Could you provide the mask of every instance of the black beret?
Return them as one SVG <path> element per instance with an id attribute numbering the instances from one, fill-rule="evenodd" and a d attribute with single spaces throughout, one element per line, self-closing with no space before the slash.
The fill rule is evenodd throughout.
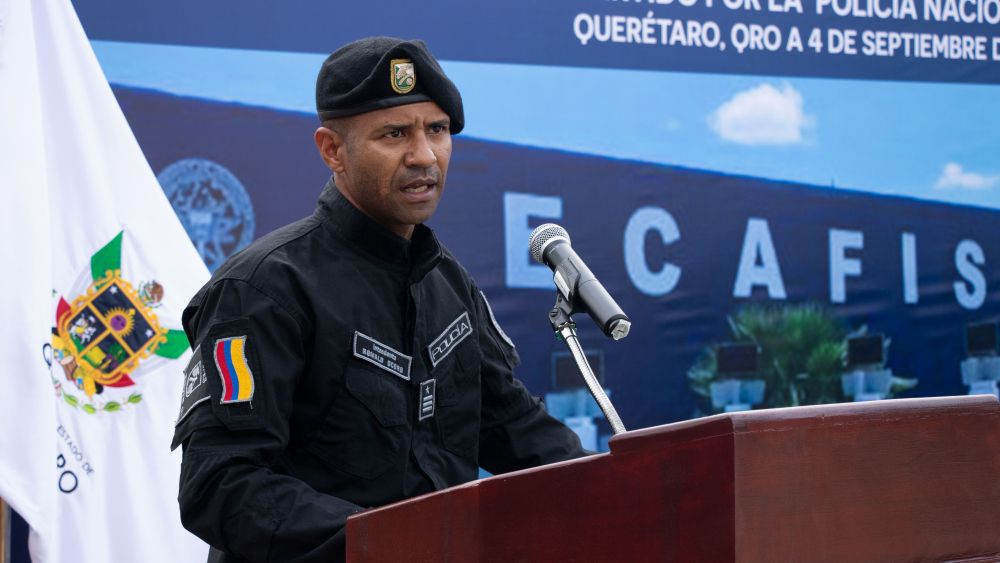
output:
<path id="1" fill-rule="evenodd" d="M 459 91 L 446 75 L 423 41 L 415 40 L 410 41 L 389 37 L 370 37 L 347 44 L 331 54 L 322 65 L 316 83 L 316 105 L 320 121 L 363 113 L 379 109 L 432 100 L 450 117 L 452 134 L 458 134 L 464 127 L 463 105 Z"/>

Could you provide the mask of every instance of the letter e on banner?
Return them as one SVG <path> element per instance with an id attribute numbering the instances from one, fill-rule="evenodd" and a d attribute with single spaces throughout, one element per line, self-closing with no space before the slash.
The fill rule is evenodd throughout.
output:
<path id="1" fill-rule="evenodd" d="M 506 286 L 512 288 L 532 288 L 545 289 L 553 287 L 552 272 L 544 265 L 531 264 L 528 243 L 532 228 L 529 223 L 529 218 L 535 217 L 558 221 L 562 216 L 562 199 L 558 197 L 506 192 L 504 196 L 505 248 L 506 265 L 505 272 Z"/>

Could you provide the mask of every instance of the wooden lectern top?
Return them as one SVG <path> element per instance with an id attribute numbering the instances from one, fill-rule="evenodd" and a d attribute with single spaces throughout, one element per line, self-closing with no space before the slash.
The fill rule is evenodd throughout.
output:
<path id="1" fill-rule="evenodd" d="M 351 516 L 347 526 L 348 562 L 454 561 L 543 562 L 566 561 L 738 561 L 742 562 L 811 561 L 1000 561 L 1000 403 L 991 395 L 865 402 L 741 412 L 708 417 L 625 433 L 611 439 L 609 453 L 489 478 Z"/>

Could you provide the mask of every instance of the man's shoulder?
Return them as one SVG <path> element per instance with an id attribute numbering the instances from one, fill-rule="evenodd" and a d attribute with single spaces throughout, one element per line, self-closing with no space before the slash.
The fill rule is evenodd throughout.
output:
<path id="1" fill-rule="evenodd" d="M 308 317 L 298 303 L 297 284 L 287 283 L 310 267 L 309 249 L 317 247 L 313 240 L 319 235 L 320 222 L 314 215 L 279 228 L 260 238 L 226 260 L 194 297 L 185 310 L 184 317 L 185 328 L 207 299 L 233 304 L 240 303 L 245 307 L 248 299 L 263 299 L 277 304 L 295 318 L 301 325 L 307 322 Z M 235 295 L 243 295 L 234 301 L 230 298 Z"/>
<path id="2" fill-rule="evenodd" d="M 210 284 L 224 279 L 231 279 L 252 282 L 267 278 L 274 273 L 274 269 L 286 270 L 296 268 L 309 258 L 310 240 L 315 237 L 320 226 L 320 221 L 313 215 L 281 227 L 257 239 L 248 246 L 227 259 L 213 275 Z"/>

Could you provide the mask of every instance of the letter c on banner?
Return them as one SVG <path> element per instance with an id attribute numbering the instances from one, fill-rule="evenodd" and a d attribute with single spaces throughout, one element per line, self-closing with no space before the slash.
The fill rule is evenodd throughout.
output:
<path id="1" fill-rule="evenodd" d="M 653 230 L 658 232 L 665 246 L 680 239 L 679 229 L 673 217 L 664 209 L 657 207 L 642 207 L 634 212 L 627 224 L 624 236 L 624 259 L 627 272 L 631 280 L 638 290 L 647 295 L 654 296 L 662 296 L 673 290 L 680 281 L 681 268 L 666 261 L 660 270 L 655 272 L 650 269 L 646 259 L 645 240 L 647 232 Z"/>

